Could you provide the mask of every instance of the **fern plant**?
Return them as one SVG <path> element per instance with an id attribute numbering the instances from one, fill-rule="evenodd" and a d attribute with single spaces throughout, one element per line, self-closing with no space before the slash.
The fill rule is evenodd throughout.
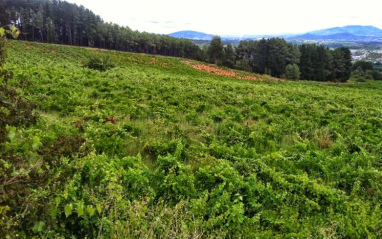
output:
<path id="1" fill-rule="evenodd" d="M 115 65 L 111 60 L 109 56 L 102 56 L 94 55 L 96 56 L 91 56 L 88 60 L 88 61 L 84 66 L 88 68 L 101 71 L 105 71 L 115 67 Z"/>

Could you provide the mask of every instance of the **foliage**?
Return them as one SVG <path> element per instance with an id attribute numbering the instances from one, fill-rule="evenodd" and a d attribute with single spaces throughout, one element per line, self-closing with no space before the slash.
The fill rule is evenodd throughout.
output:
<path id="1" fill-rule="evenodd" d="M 374 71 L 371 72 L 372 78 L 375 80 L 382 80 L 382 72 L 374 70 Z"/>
<path id="2" fill-rule="evenodd" d="M 345 82 L 350 78 L 351 66 L 351 52 L 346 48 L 340 48 L 333 51 L 323 46 L 319 46 L 312 44 L 304 44 L 300 46 L 296 46 L 286 42 L 285 39 L 276 38 L 262 39 L 258 41 L 241 41 L 237 49 L 237 57 L 239 60 L 238 68 L 244 69 L 241 65 L 245 59 L 252 68 L 253 72 L 271 75 L 276 77 L 280 77 L 286 74 L 286 67 L 289 65 L 298 65 L 301 74 L 300 78 L 304 80 L 323 81 L 338 81 Z"/>
<path id="3" fill-rule="evenodd" d="M 286 79 L 297 80 L 301 79 L 300 78 L 300 71 L 298 65 L 294 64 L 293 65 L 289 64 L 285 69 L 285 75 Z"/>
<path id="4" fill-rule="evenodd" d="M 0 68 L 2 67 L 5 62 L 6 56 L 6 38 L 2 36 L 1 35 L 1 30 L 3 30 L 3 28 L 0 28 Z"/>
<path id="5" fill-rule="evenodd" d="M 18 37 L 20 32 L 19 31 L 15 26 L 11 26 L 9 30 L 2 27 L 0 27 L 0 70 L 1 68 L 5 62 L 6 56 L 7 56 L 6 49 L 6 45 L 7 41 L 6 36 L 7 34 L 11 36 L 15 39 Z"/>
<path id="6" fill-rule="evenodd" d="M 351 74 L 352 63 L 351 62 L 351 53 L 349 49 L 348 48 L 340 47 L 342 48 L 338 48 L 333 51 L 333 67 L 334 79 L 337 79 L 342 82 L 345 82 L 350 78 Z"/>
<path id="7" fill-rule="evenodd" d="M 301 79 L 307 80 L 322 81 L 335 81 L 346 82 L 350 78 L 351 68 L 351 53 L 349 49 L 345 48 L 340 48 L 333 50 L 320 46 L 304 44 L 300 46 L 301 56 L 301 60 L 299 65 L 301 73 Z"/>
<path id="8" fill-rule="evenodd" d="M 84 66 L 88 68 L 101 71 L 105 71 L 115 67 L 115 64 L 114 64 L 109 56 L 98 56 L 94 55 L 96 56 L 91 56 L 88 61 Z"/>
<path id="9" fill-rule="evenodd" d="M 220 37 L 219 36 L 215 36 L 211 41 L 210 45 L 208 47 L 208 51 L 207 49 L 209 60 L 211 63 L 218 64 L 218 62 L 223 60 L 224 54 L 224 50 L 222 42 Z"/>
<path id="10" fill-rule="evenodd" d="M 239 45 L 237 50 L 238 54 L 237 55 L 238 59 L 248 59 L 253 70 L 255 72 L 263 74 L 268 74 L 277 77 L 279 77 L 285 73 L 285 69 L 288 64 L 297 64 L 299 61 L 299 49 L 295 46 L 288 43 L 283 39 L 277 38 L 273 38 L 269 39 L 262 39 L 259 41 L 241 41 Z"/>
<path id="11" fill-rule="evenodd" d="M 6 59 L 7 43 L 6 34 L 10 35 L 14 38 L 18 37 L 19 33 L 18 29 L 13 26 L 8 30 L 3 29 L 5 28 L 0 28 L 0 143 L 4 143 L 6 136 L 6 126 L 16 126 L 27 125 L 35 123 L 36 117 L 33 111 L 35 106 L 29 102 L 22 99 L 14 89 L 5 84 L 13 77 L 13 72 L 10 70 L 2 69 L 3 63 L 4 65 Z"/>
<path id="12" fill-rule="evenodd" d="M 268 81 L 266 76 L 255 75 L 259 81 L 249 81 L 206 73 L 195 69 L 181 59 L 110 51 L 106 52 L 72 47 L 14 41 L 9 43 L 8 58 L 3 70 L 14 71 L 4 83 L 2 114 L 8 115 L 0 146 L 0 235 L 10 238 L 250 238 L 381 238 L 382 212 L 380 206 L 382 198 L 381 171 L 382 145 L 381 97 L 382 83 L 377 81 L 344 84 L 301 81 Z M 102 72 L 82 67 L 82 63 L 93 56 L 110 56 L 118 67 Z"/>
<path id="13" fill-rule="evenodd" d="M 224 58 L 222 64 L 224 66 L 231 68 L 235 68 L 236 58 L 236 54 L 232 45 L 228 44 L 224 49 Z"/>
<path id="14" fill-rule="evenodd" d="M 362 61 L 358 61 L 354 63 L 352 67 L 352 76 L 354 76 L 358 81 L 363 80 L 363 81 L 370 80 L 382 80 L 382 74 L 378 69 L 378 65 L 376 65 L 376 69 L 374 69 L 374 64 L 370 62 Z"/>
<path id="15" fill-rule="evenodd" d="M 371 71 L 374 70 L 374 67 L 372 62 L 362 61 L 357 61 L 352 65 L 352 69 L 353 71 L 358 70 L 364 71 L 371 70 Z"/>

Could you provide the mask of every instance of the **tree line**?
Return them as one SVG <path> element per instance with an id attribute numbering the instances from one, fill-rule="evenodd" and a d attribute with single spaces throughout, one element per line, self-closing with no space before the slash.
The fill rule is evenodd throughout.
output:
<path id="1" fill-rule="evenodd" d="M 22 33 L 18 39 L 23 40 L 81 46 L 103 48 L 117 50 L 151 54 L 158 54 L 168 56 L 183 57 L 201 60 L 201 49 L 190 40 L 184 39 L 180 39 L 163 35 L 134 31 L 127 27 L 121 26 L 103 21 L 100 16 L 96 15 L 91 11 L 82 6 L 58 0 L 0 0 L 0 26 L 11 24 L 16 26 Z"/>
<path id="2" fill-rule="evenodd" d="M 262 39 L 258 41 L 241 41 L 237 48 L 229 44 L 224 46 L 220 37 L 214 37 L 209 45 L 200 47 L 190 40 L 176 38 L 165 35 L 134 31 L 127 27 L 105 22 L 100 17 L 84 7 L 58 0 L 0 0 L 0 26 L 11 24 L 15 25 L 21 32 L 19 39 L 23 40 L 81 46 L 103 48 L 115 50 L 189 58 L 208 62 L 242 70 L 279 77 L 291 79 L 299 79 L 321 81 L 347 81 L 351 73 L 351 54 L 348 48 L 339 48 L 335 50 L 331 50 L 325 47 L 311 44 L 306 44 L 299 46 L 291 44 L 280 38 Z"/>
<path id="3" fill-rule="evenodd" d="M 279 38 L 262 39 L 258 41 L 241 41 L 233 54 L 232 51 L 232 46 L 228 45 L 224 48 L 219 37 L 214 37 L 207 52 L 211 62 L 217 62 L 221 65 L 254 72 L 262 74 L 267 74 L 275 77 L 293 79 L 300 79 L 318 81 L 339 81 L 344 82 L 349 79 L 352 71 L 351 54 L 349 48 L 339 48 L 332 50 L 323 46 L 312 44 L 304 44 L 299 46 L 289 43 L 283 39 Z"/>

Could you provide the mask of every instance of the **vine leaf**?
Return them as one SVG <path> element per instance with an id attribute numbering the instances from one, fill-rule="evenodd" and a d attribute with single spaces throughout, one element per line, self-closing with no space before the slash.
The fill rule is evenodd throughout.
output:
<path id="1" fill-rule="evenodd" d="M 67 204 L 64 209 L 66 217 L 69 217 L 72 213 L 73 205 L 71 204 Z"/>

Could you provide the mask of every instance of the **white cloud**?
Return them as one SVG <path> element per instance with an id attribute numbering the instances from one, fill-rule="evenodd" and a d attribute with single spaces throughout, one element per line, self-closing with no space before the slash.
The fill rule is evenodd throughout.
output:
<path id="1" fill-rule="evenodd" d="M 372 25 L 382 28 L 382 15 L 379 11 L 382 5 L 379 1 L 371 0 L 356 1 L 352 0 L 304 0 L 272 0 L 262 1 L 238 0 L 228 2 L 213 0 L 194 0 L 190 1 L 174 0 L 97 0 L 69 0 L 69 2 L 76 3 L 90 9 L 105 20 L 129 27 L 135 30 L 166 34 L 181 30 L 195 30 L 213 34 L 229 35 L 236 34 L 266 34 L 289 33 L 298 33 L 331 27 L 349 25 Z"/>

